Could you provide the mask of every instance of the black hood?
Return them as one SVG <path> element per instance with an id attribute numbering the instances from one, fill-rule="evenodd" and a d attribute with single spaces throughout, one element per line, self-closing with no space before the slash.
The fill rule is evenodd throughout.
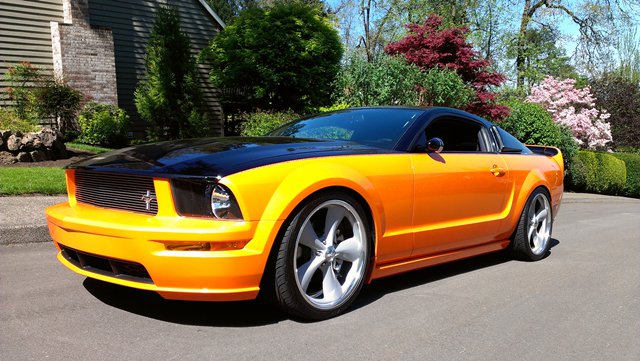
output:
<path id="1" fill-rule="evenodd" d="M 358 143 L 343 141 L 329 141 L 283 137 L 220 137 L 161 142 L 129 147 L 97 155 L 68 166 L 68 168 L 110 172 L 118 172 L 167 177 L 221 177 L 249 169 L 270 164 L 298 159 L 340 155 L 389 153 L 393 151 L 363 145 Z"/>

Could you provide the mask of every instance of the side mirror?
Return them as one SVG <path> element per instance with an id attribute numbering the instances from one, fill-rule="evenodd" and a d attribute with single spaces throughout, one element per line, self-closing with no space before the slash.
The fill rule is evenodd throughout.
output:
<path id="1" fill-rule="evenodd" d="M 427 148 L 428 152 L 440 153 L 443 149 L 444 148 L 444 144 L 443 140 L 437 137 L 434 137 L 427 142 Z"/>

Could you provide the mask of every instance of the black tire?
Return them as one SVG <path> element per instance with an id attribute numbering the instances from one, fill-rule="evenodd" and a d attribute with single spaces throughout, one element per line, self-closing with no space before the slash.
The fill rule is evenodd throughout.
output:
<path id="1" fill-rule="evenodd" d="M 287 224 L 275 258 L 272 295 L 280 308 L 291 315 L 310 320 L 321 320 L 337 316 L 349 307 L 358 295 L 365 281 L 371 256 L 371 239 L 369 223 L 362 207 L 356 199 L 343 192 L 332 191 L 320 194 L 300 207 Z"/>
<path id="2" fill-rule="evenodd" d="M 514 258 L 525 261 L 537 261 L 545 257 L 550 249 L 553 221 L 550 197 L 546 189 L 539 187 L 531 194 L 524 207 L 510 246 L 511 253 Z"/>

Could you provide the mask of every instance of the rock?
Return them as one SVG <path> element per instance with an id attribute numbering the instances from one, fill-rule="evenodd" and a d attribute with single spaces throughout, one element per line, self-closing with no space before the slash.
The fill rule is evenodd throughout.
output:
<path id="1" fill-rule="evenodd" d="M 55 131 L 54 131 L 50 129 L 43 129 L 38 133 L 38 137 L 39 137 L 44 147 L 51 148 L 58 137 Z"/>
<path id="2" fill-rule="evenodd" d="M 1 139 L 6 142 L 10 135 L 12 135 L 12 131 L 10 130 L 0 130 L 0 139 Z"/>
<path id="3" fill-rule="evenodd" d="M 0 151 L 0 164 L 12 164 L 18 161 L 17 160 L 11 153 L 10 153 L 6 151 Z"/>
<path id="4" fill-rule="evenodd" d="M 32 162 L 33 160 L 30 153 L 24 152 L 20 152 L 16 157 L 18 162 Z"/>
<path id="5" fill-rule="evenodd" d="M 24 151 L 25 152 L 29 152 L 35 150 L 35 146 L 36 138 L 40 144 L 41 142 L 35 134 L 36 133 L 27 133 L 22 137 L 21 142 L 20 150 Z"/>
<path id="6" fill-rule="evenodd" d="M 68 153 L 67 153 L 65 144 L 64 144 L 61 139 L 63 138 L 57 138 L 54 142 L 52 147 L 51 148 L 55 155 L 59 158 L 68 158 Z"/>
<path id="7" fill-rule="evenodd" d="M 36 162 L 47 161 L 46 154 L 43 150 L 35 150 L 29 153 L 33 161 Z"/>
<path id="8" fill-rule="evenodd" d="M 57 159 L 54 153 L 49 149 L 46 148 L 42 150 L 45 154 L 46 161 L 47 160 L 55 160 Z"/>
<path id="9" fill-rule="evenodd" d="M 21 145 L 21 137 L 17 136 L 16 134 L 12 134 L 7 140 L 7 149 L 10 151 L 16 151 L 20 149 Z"/>

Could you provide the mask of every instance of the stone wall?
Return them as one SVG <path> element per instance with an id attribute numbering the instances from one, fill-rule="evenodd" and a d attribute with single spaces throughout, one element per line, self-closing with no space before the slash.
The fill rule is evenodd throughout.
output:
<path id="1" fill-rule="evenodd" d="M 61 24 L 56 22 L 51 23 L 52 46 L 54 69 L 54 75 L 75 89 L 80 91 L 91 100 L 107 104 L 118 105 L 114 45 L 112 32 L 110 28 L 90 26 L 88 0 L 63 0 L 63 6 L 65 23 Z"/>

